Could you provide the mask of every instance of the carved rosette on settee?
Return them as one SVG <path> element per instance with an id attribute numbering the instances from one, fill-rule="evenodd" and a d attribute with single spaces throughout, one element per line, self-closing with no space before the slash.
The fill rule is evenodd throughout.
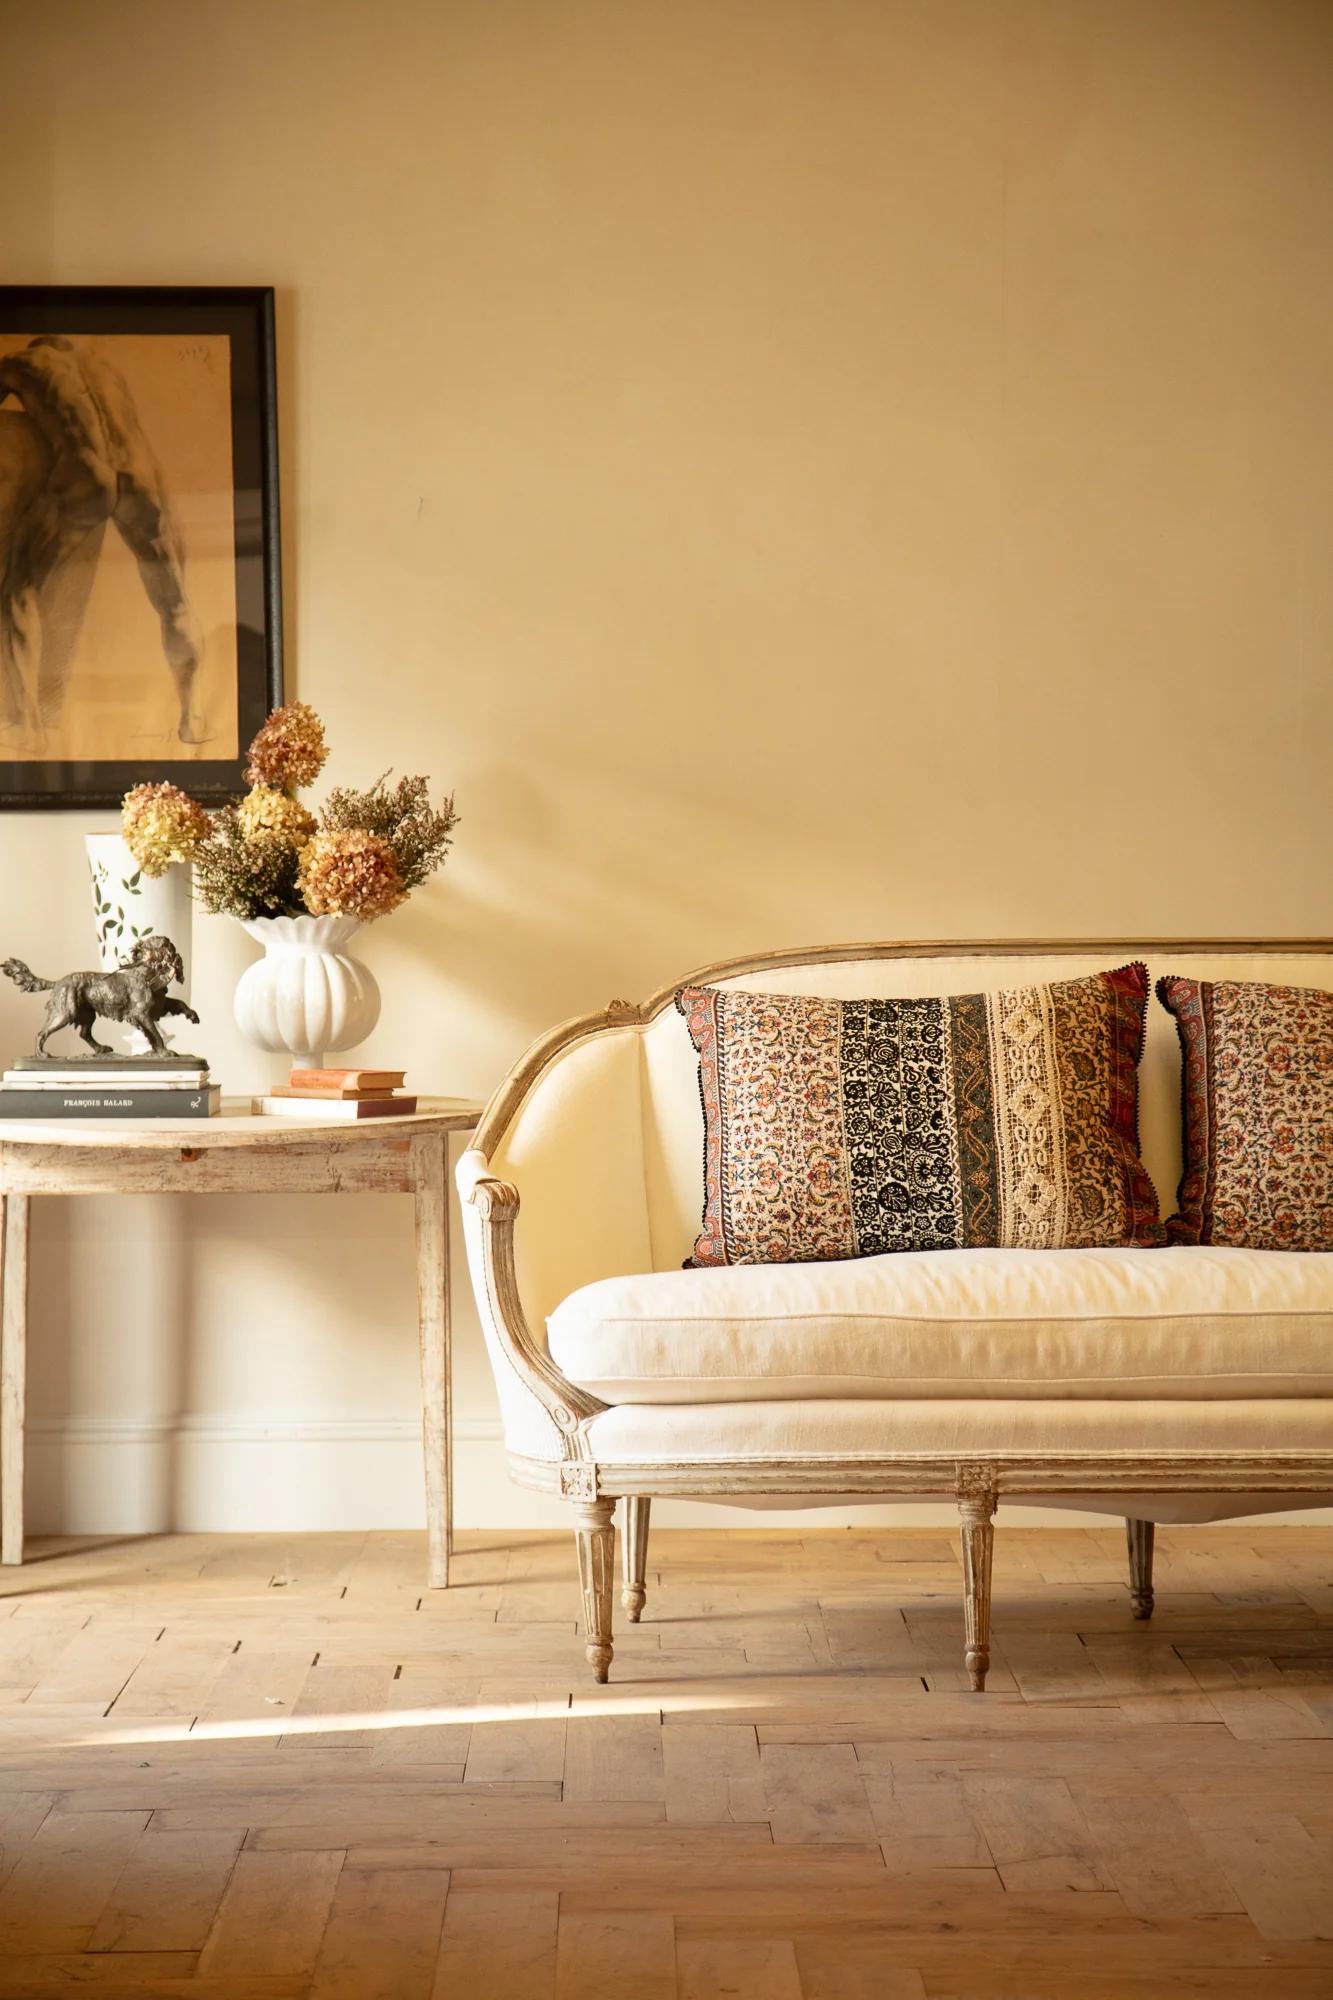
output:
<path id="1" fill-rule="evenodd" d="M 637 1006 L 622 1002 L 557 1028 L 537 1043 L 497 1090 L 459 1171 L 472 1276 L 499 1393 L 512 1476 L 573 1504 L 588 1660 L 600 1681 L 611 1665 L 615 1501 L 623 1498 L 623 1602 L 632 1620 L 644 1609 L 649 1504 L 659 1495 L 777 1506 L 882 1499 L 954 1499 L 961 1523 L 966 1668 L 979 1691 L 988 1669 L 993 1516 L 1001 1499 L 1093 1509 L 1126 1517 L 1132 1614 L 1151 1615 L 1153 1525 L 1333 1502 L 1333 1255 L 1188 1248 L 910 1253 L 834 1264 L 682 1271 L 701 1220 L 703 1129 L 695 1051 L 672 999 L 681 984 L 845 998 L 960 994 L 1084 977 L 1132 959 L 1159 973 L 1325 988 L 1333 984 L 1333 940 L 886 944 L 782 952 L 707 968 Z M 1167 1213 L 1180 1172 L 1180 1061 L 1173 1022 L 1153 1006 L 1140 1076 L 1142 1155 Z"/>

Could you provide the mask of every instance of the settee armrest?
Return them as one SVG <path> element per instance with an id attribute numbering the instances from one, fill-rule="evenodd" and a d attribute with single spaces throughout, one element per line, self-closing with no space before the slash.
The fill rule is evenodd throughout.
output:
<path id="1" fill-rule="evenodd" d="M 532 1329 L 522 1302 L 515 1265 L 514 1230 L 520 1207 L 518 1188 L 491 1172 L 485 1155 L 474 1149 L 463 1154 L 457 1169 L 470 1267 L 500 1401 L 510 1458 L 538 1466 L 587 1455 L 579 1426 L 608 1406 L 568 1380 L 554 1363 L 543 1336 Z"/>

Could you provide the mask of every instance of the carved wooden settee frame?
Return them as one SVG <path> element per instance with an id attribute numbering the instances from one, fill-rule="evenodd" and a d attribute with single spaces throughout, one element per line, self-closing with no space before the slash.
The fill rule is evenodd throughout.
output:
<path id="1" fill-rule="evenodd" d="M 588 1662 L 598 1682 L 607 1680 L 613 1655 L 614 1505 L 623 1499 L 623 1605 L 636 1623 L 646 1600 L 646 1558 L 652 1498 L 815 1500 L 832 1496 L 956 1500 L 960 1522 L 966 1667 L 973 1690 L 983 1691 L 989 1660 L 993 1521 L 1000 1499 L 1057 1501 L 1063 1496 L 1194 1495 L 1280 1504 L 1333 1493 L 1333 1436 L 1313 1450 L 997 1451 L 960 1455 L 916 1452 L 696 1461 L 599 1462 L 588 1431 L 607 1405 L 563 1376 L 525 1309 L 516 1263 L 515 1230 L 520 1214 L 520 1190 L 488 1164 L 536 1083 L 574 1046 L 611 1029 L 646 1027 L 672 1005 L 677 988 L 792 968 L 872 959 L 1096 957 L 1112 964 L 1127 948 L 1119 941 L 860 943 L 747 956 L 712 965 L 670 984 L 641 1005 L 621 1001 L 563 1024 L 538 1041 L 498 1086 L 459 1170 L 474 1287 L 495 1351 L 552 1425 L 559 1448 L 547 1457 L 509 1445 L 509 1464 L 517 1483 L 565 1497 L 573 1507 Z M 1133 948 L 1164 965 L 1202 956 L 1333 956 L 1333 940 L 1142 940 Z M 1134 1617 L 1151 1617 L 1154 1523 L 1126 1515 L 1129 1586 Z"/>

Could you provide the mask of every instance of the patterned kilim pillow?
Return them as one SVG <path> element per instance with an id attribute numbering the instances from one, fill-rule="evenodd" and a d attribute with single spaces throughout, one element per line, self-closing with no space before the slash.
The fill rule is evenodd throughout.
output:
<path id="1" fill-rule="evenodd" d="M 1153 1186 L 1138 1156 L 1137 1075 L 1148 989 L 1147 969 L 1136 964 L 1088 978 L 1001 993 L 944 998 L 834 1000 L 686 986 L 675 997 L 699 1055 L 705 1130 L 704 1219 L 691 1262 L 702 1265 L 834 1259 L 896 1251 L 989 1246 L 1054 1248 L 1158 1243 L 1162 1236 Z"/>
<path id="2" fill-rule="evenodd" d="M 1212 983 L 1167 975 L 1157 982 L 1158 997 L 1175 1018 L 1182 1049 L 1183 1169 L 1175 1214 L 1166 1225 L 1171 1242 L 1299 1251 L 1333 1251 L 1333 992 L 1236 981 Z"/>

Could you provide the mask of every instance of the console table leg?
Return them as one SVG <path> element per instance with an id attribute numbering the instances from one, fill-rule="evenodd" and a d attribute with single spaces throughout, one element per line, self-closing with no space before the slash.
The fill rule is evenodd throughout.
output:
<path id="1" fill-rule="evenodd" d="M 24 1534 L 24 1419 L 25 1415 L 29 1197 L 23 1195 L 0 1195 L 0 1561 L 7 1565 L 23 1562 Z"/>
<path id="2" fill-rule="evenodd" d="M 445 1170 L 445 1137 L 431 1134 L 413 1142 L 413 1171 L 418 1307 L 423 1409 L 423 1433 L 429 1561 L 428 1580 L 433 1589 L 448 1585 L 452 1518 L 451 1377 L 448 1230 L 449 1224 Z"/>

